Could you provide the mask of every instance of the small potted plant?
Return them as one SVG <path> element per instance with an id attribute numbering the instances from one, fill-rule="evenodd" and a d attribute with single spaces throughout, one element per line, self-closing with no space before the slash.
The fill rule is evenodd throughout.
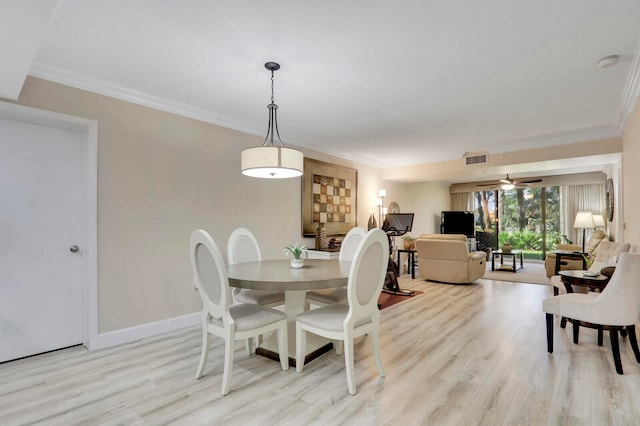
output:
<path id="1" fill-rule="evenodd" d="M 403 241 L 404 245 L 404 249 L 407 250 L 414 249 L 415 247 L 415 242 L 417 238 L 415 238 L 408 234 L 406 234 L 401 237 Z"/>
<path id="2" fill-rule="evenodd" d="M 302 254 L 307 255 L 307 247 L 298 242 L 293 245 L 289 245 L 284 248 L 285 253 L 293 256 L 291 260 L 291 268 L 302 268 L 304 265 L 304 259 L 300 256 L 304 255 Z"/>

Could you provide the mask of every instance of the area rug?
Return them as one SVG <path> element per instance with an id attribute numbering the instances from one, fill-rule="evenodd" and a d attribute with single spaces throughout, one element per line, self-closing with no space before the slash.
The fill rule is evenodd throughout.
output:
<path id="1" fill-rule="evenodd" d="M 398 303 L 414 298 L 423 293 L 422 291 L 418 291 L 414 290 L 414 294 L 410 296 L 406 295 L 396 295 L 382 292 L 379 297 L 378 304 L 381 310 L 389 307 Z"/>
<path id="2" fill-rule="evenodd" d="M 540 263 L 525 263 L 524 268 L 519 270 L 515 273 L 508 271 L 491 271 L 490 261 L 488 262 L 487 269 L 484 276 L 481 278 L 499 281 L 516 282 L 535 284 L 551 285 L 550 280 L 546 275 L 544 264 Z"/>

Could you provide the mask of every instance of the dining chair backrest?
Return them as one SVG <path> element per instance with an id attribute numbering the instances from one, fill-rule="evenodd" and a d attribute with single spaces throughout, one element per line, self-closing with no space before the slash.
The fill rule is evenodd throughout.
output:
<path id="1" fill-rule="evenodd" d="M 640 253 L 621 253 L 617 264 L 615 272 L 606 286 L 593 302 L 593 306 L 588 309 L 592 310 L 597 309 L 597 318 L 593 318 L 600 324 L 628 326 L 640 322 Z"/>
<path id="2" fill-rule="evenodd" d="M 383 285 L 386 274 L 389 255 L 389 246 L 385 232 L 377 228 L 368 232 L 356 250 L 350 270 L 347 287 L 347 296 L 350 310 L 345 319 L 345 325 L 352 328 L 356 325 L 371 320 L 377 321 L 379 317 L 379 311 L 377 304 Z"/>
<path id="3" fill-rule="evenodd" d="M 203 302 L 203 310 L 207 311 L 213 318 L 222 318 L 223 322 L 233 322 L 229 313 L 229 306 L 231 303 L 231 296 L 227 273 L 222 256 L 212 237 L 206 231 L 199 229 L 192 233 L 190 244 L 190 254 L 195 283 L 199 293 Z"/>
<path id="4" fill-rule="evenodd" d="M 354 257 L 356 250 L 364 238 L 366 234 L 365 228 L 358 227 L 354 227 L 347 233 L 343 240 L 340 248 L 339 259 L 341 261 L 352 261 Z"/>
<path id="5" fill-rule="evenodd" d="M 230 264 L 234 264 L 261 260 L 261 252 L 257 241 L 253 234 L 246 228 L 241 227 L 234 230 L 231 234 L 228 241 L 227 249 L 228 263 Z"/>

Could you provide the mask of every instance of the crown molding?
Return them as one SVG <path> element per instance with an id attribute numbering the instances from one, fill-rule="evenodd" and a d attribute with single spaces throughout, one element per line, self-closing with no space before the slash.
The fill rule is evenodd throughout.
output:
<path id="1" fill-rule="evenodd" d="M 618 138 L 622 136 L 622 131 L 614 124 L 601 124 L 592 126 L 539 135 L 524 138 L 505 141 L 490 151 L 494 154 L 499 153 L 528 150 L 540 148 L 545 148 L 553 146 L 570 144 L 610 138 Z"/>
<path id="2" fill-rule="evenodd" d="M 81 74 L 39 63 L 34 63 L 28 75 L 68 86 L 132 103 L 160 110 L 181 116 L 239 131 L 264 138 L 264 129 L 249 128 L 226 117 L 214 114 L 187 104 L 172 101 L 165 98 L 156 97 L 121 86 L 115 85 L 101 80 L 89 78 Z M 383 168 L 385 163 L 374 161 L 357 156 L 328 151 L 325 147 L 320 147 L 297 141 L 288 140 L 287 145 L 301 147 L 320 152 L 340 158 L 374 167 Z"/>
<path id="3" fill-rule="evenodd" d="M 624 133 L 628 120 L 632 113 L 640 93 L 640 37 L 636 44 L 636 45 L 626 83 L 623 93 L 623 97 L 617 119 L 617 125 L 621 133 Z"/>
<path id="4" fill-rule="evenodd" d="M 28 75 L 79 89 L 163 111 L 189 118 L 213 124 L 253 135 L 264 137 L 263 130 L 247 127 L 225 116 L 215 114 L 203 109 L 195 108 L 191 105 L 159 97 L 155 97 L 126 87 L 117 85 L 66 70 L 34 62 Z"/>

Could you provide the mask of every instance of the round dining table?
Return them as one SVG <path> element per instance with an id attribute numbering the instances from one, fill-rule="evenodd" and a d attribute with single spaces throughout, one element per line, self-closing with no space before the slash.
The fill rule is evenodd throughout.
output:
<path id="1" fill-rule="evenodd" d="M 240 288 L 260 290 L 281 290 L 285 292 L 285 303 L 284 310 L 288 318 L 288 329 L 289 359 L 290 365 L 295 366 L 295 320 L 297 315 L 304 311 L 306 291 L 312 289 L 337 288 L 346 286 L 348 279 L 351 262 L 334 260 L 310 259 L 305 259 L 303 268 L 296 269 L 291 267 L 290 258 L 279 260 L 266 260 L 233 264 L 227 267 L 227 273 L 230 286 Z M 332 349 L 333 345 L 330 341 L 314 335 L 308 335 L 306 362 Z M 256 353 L 275 360 L 279 360 L 275 334 L 264 339 L 261 345 L 256 349 Z"/>

